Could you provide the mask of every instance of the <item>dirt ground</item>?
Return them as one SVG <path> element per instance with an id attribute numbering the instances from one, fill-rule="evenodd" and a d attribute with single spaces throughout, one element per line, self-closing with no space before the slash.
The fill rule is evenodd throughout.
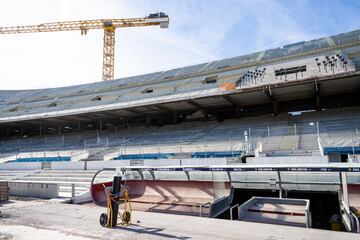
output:
<path id="1" fill-rule="evenodd" d="M 88 239 L 218 239 L 233 239 L 252 240 L 256 239 L 269 240 L 281 240 L 285 239 L 298 240 L 322 239 L 331 240 L 339 240 L 343 239 L 350 240 L 360 239 L 359 235 L 347 233 L 273 225 L 195 217 L 149 212 L 145 212 L 137 211 L 133 212 L 133 225 L 120 227 L 113 229 L 104 228 L 99 225 L 99 215 L 107 209 L 90 204 L 86 205 L 67 204 L 41 200 L 12 200 L 6 203 L 0 204 L 0 240 L 47 239 L 53 240 L 62 239 L 70 240 L 75 239 L 83 240 Z"/>

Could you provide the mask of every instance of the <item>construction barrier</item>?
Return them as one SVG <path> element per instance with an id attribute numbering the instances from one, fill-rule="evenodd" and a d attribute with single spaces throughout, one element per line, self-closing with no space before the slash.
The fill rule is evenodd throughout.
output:
<path id="1" fill-rule="evenodd" d="M 8 182 L 0 182 L 0 202 L 3 201 L 8 201 L 9 199 L 9 189 Z"/>

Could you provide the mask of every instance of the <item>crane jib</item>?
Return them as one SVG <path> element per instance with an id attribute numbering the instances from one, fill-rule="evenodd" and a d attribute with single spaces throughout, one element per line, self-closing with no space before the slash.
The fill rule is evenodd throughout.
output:
<path id="1" fill-rule="evenodd" d="M 87 20 L 75 21 L 70 21 L 47 23 L 36 25 L 18 26 L 0 27 L 0 34 L 9 34 L 28 33 L 45 32 L 68 31 L 74 31 L 78 30 L 81 31 L 81 35 L 86 35 L 88 30 L 97 29 L 104 29 L 103 67 L 102 80 L 110 80 L 114 79 L 114 59 L 115 37 L 115 29 L 118 28 L 132 27 L 151 26 L 159 25 L 162 28 L 167 28 L 169 24 L 169 18 L 164 12 L 157 13 L 151 14 L 147 17 L 143 18 L 110 19 Z"/>

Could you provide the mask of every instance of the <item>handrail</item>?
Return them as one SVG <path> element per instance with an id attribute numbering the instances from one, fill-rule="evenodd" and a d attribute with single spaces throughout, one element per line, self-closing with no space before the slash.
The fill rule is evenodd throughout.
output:
<path id="1" fill-rule="evenodd" d="M 202 217 L 202 208 L 206 206 L 211 204 L 211 202 L 207 202 L 199 206 L 199 216 Z"/>
<path id="2" fill-rule="evenodd" d="M 239 216 L 239 206 L 240 208 L 239 204 L 237 204 L 229 208 L 230 214 L 230 220 L 233 220 L 233 210 L 236 206 L 237 208 L 238 214 Z"/>
<path id="3" fill-rule="evenodd" d="M 359 235 L 360 233 L 360 222 L 358 217 L 351 211 L 350 210 L 350 215 L 353 215 L 351 216 L 355 219 L 356 229 L 358 231 L 356 231 Z"/>

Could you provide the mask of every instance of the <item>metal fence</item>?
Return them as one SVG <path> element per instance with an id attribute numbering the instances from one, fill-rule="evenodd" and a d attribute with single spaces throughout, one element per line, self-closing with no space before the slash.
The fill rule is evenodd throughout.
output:
<path id="1" fill-rule="evenodd" d="M 131 135 L 131 128 L 124 136 L 121 131 L 108 130 L 103 132 L 97 131 L 79 134 L 64 134 L 53 136 L 49 136 L 29 138 L 2 140 L 0 146 L 0 155 L 6 155 L 7 152 L 32 152 L 48 150 L 51 151 L 58 151 L 75 149 L 112 148 L 123 149 L 122 152 L 128 152 L 132 149 L 137 148 L 139 153 L 150 147 L 154 149 L 164 149 L 177 147 L 178 152 L 184 152 L 185 148 L 197 147 L 201 145 L 209 151 L 220 143 L 224 143 L 228 146 L 230 150 L 239 145 L 245 146 L 246 143 L 256 144 L 260 143 L 275 147 L 279 147 L 284 142 L 288 141 L 287 137 L 295 136 L 292 143 L 294 148 L 301 148 L 305 143 L 326 146 L 360 146 L 360 119 L 353 120 L 321 121 L 322 122 L 310 121 L 290 124 L 268 125 L 258 125 L 246 126 L 235 123 L 220 124 L 213 128 L 195 129 L 200 137 L 190 133 L 184 138 L 175 134 L 170 135 L 160 129 L 149 133 Z M 251 151 L 258 146 L 252 146 L 247 148 Z M 181 132 L 181 125 L 178 126 L 177 132 Z M 304 143 L 299 145 L 300 142 Z"/>

